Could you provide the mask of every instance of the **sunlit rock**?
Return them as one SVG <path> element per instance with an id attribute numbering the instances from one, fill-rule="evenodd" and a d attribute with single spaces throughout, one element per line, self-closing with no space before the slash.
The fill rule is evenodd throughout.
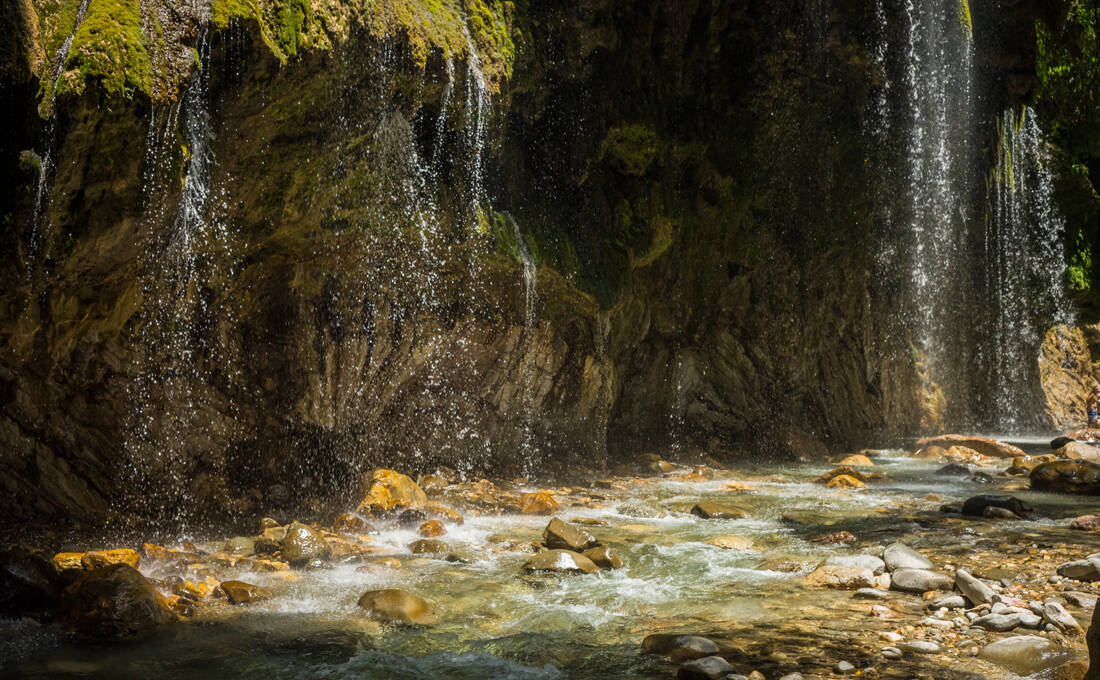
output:
<path id="1" fill-rule="evenodd" d="M 560 508 L 560 504 L 550 492 L 546 491 L 540 491 L 526 494 L 522 498 L 520 504 L 520 510 L 523 514 L 534 515 L 543 515 L 550 514 Z"/>
<path id="2" fill-rule="evenodd" d="M 554 549 L 561 549 L 581 552 L 589 548 L 595 547 L 600 544 L 596 538 L 586 531 L 565 522 L 555 517 L 548 524 L 543 532 L 544 543 L 547 548 Z"/>
<path id="3" fill-rule="evenodd" d="M 410 477 L 390 469 L 378 469 L 371 474 L 368 491 L 356 510 L 361 514 L 372 515 L 388 512 L 398 508 L 415 508 L 421 506 L 427 502 L 427 495 Z"/>
<path id="4" fill-rule="evenodd" d="M 259 586 L 236 580 L 231 580 L 227 581 L 223 581 L 220 586 L 230 604 L 237 605 L 246 604 L 268 600 L 272 597 L 271 593 L 265 589 Z"/>
<path id="5" fill-rule="evenodd" d="M 375 620 L 386 622 L 425 625 L 429 625 L 435 622 L 436 616 L 430 604 L 424 600 L 410 593 L 396 589 L 371 590 L 363 593 L 358 601 L 358 606 L 367 611 L 367 616 Z"/>
<path id="6" fill-rule="evenodd" d="M 322 536 L 310 527 L 300 522 L 295 521 L 287 527 L 286 535 L 281 544 L 282 556 L 285 561 L 295 567 L 302 566 L 317 558 L 329 558 L 329 549 Z"/>
<path id="7" fill-rule="evenodd" d="M 1094 495 L 1100 495 L 1100 465 L 1084 461 L 1064 460 L 1042 464 L 1032 470 L 1030 477 L 1031 489 L 1073 494 Z"/>
<path id="8" fill-rule="evenodd" d="M 590 573 L 598 571 L 599 567 L 590 559 L 582 554 L 570 550 L 558 549 L 552 549 L 543 551 L 530 558 L 523 566 L 523 571 L 534 572 Z"/>

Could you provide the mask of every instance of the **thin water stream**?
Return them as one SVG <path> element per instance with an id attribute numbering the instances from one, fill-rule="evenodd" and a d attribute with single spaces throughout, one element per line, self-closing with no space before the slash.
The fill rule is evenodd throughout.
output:
<path id="1" fill-rule="evenodd" d="M 648 633 L 679 632 L 725 636 L 747 652 L 742 672 L 764 667 L 770 679 L 793 665 L 807 674 L 844 658 L 858 658 L 861 646 L 885 644 L 880 637 L 905 623 L 876 618 L 847 591 L 807 589 L 802 578 L 827 556 L 874 550 L 896 540 L 908 541 L 943 567 L 984 546 L 1067 540 L 1064 517 L 1099 509 L 1096 499 L 1013 492 L 1034 504 L 1043 519 L 1031 522 L 949 518 L 936 512 L 940 504 L 989 490 L 973 481 L 935 475 L 938 464 L 885 455 L 876 459 L 881 478 L 862 491 L 831 489 L 808 481 L 829 466 L 755 466 L 718 472 L 710 481 L 679 481 L 686 469 L 665 476 L 617 478 L 608 488 L 575 489 L 558 515 L 580 523 L 623 556 L 625 568 L 591 575 L 561 577 L 521 576 L 521 569 L 548 518 L 543 516 L 469 514 L 462 525 L 449 524 L 442 540 L 468 563 L 457 563 L 411 554 L 406 546 L 418 537 L 416 531 L 381 524 L 371 544 L 379 555 L 393 555 L 401 566 L 338 565 L 328 570 L 266 573 L 229 569 L 221 576 L 260 584 L 275 593 L 272 601 L 245 607 L 212 606 L 157 639 L 104 646 L 81 644 L 33 625 L 6 623 L 0 658 L 12 663 L 8 670 L 23 678 L 326 678 L 671 678 L 676 666 L 661 658 L 642 654 L 638 645 Z M 381 588 L 401 588 L 426 598 L 440 611 L 440 623 L 426 627 L 388 627 L 366 620 L 355 603 L 362 592 Z M 881 677 L 906 677 L 929 664 L 944 671 L 939 677 L 1014 678 L 1010 672 L 969 657 L 913 658 L 879 670 Z M 702 499 L 733 503 L 749 512 L 747 518 L 734 520 L 699 519 L 687 510 Z M 808 539 L 845 530 L 860 537 L 855 549 Z M 924 609 L 919 596 L 897 593 L 889 605 L 901 611 Z M 728 550 L 708 543 L 722 536 L 737 536 L 748 544 Z M 730 491 L 731 480 L 750 485 L 744 492 Z M 199 546 L 217 551 L 221 538 Z"/>

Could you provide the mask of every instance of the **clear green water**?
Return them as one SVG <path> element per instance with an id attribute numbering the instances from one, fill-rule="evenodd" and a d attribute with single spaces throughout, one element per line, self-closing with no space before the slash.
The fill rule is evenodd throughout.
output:
<path id="1" fill-rule="evenodd" d="M 959 528 L 929 530 L 943 518 L 934 511 L 943 501 L 925 499 L 931 492 L 955 500 L 991 489 L 966 480 L 934 476 L 939 465 L 902 458 L 881 458 L 876 470 L 887 474 L 864 491 L 832 490 L 805 481 L 829 466 L 747 467 L 709 482 L 690 483 L 653 479 L 624 490 L 597 490 L 609 508 L 565 508 L 558 516 L 592 518 L 607 523 L 587 529 L 621 553 L 627 566 L 619 571 L 562 578 L 521 577 L 519 568 L 529 554 L 502 548 L 501 535 L 521 542 L 538 539 L 546 517 L 468 517 L 464 526 L 449 526 L 445 542 L 472 560 L 467 565 L 411 556 L 404 546 L 416 538 L 414 530 L 384 529 L 375 544 L 390 547 L 403 562 L 402 567 L 356 571 L 355 565 L 305 573 L 291 582 L 269 574 L 237 572 L 231 575 L 267 587 L 277 595 L 272 602 L 241 608 L 217 607 L 150 640 L 107 645 L 82 643 L 27 623 L 0 622 L 0 676 L 33 679 L 57 678 L 414 679 L 445 678 L 588 679 L 675 677 L 674 665 L 640 653 L 640 640 L 652 632 L 694 632 L 723 635 L 755 644 L 792 626 L 810 636 L 854 625 L 837 613 L 849 605 L 850 593 L 803 590 L 800 578 L 826 556 L 851 552 L 850 548 L 812 543 L 805 539 L 842 529 L 861 537 L 861 550 L 900 539 L 932 551 L 957 549 L 971 541 L 1047 531 L 1066 524 L 1056 518 L 1099 510 L 1096 500 L 1014 492 L 1035 505 L 1046 518 L 1037 522 L 965 523 Z M 361 617 L 356 602 L 363 590 L 398 587 L 430 600 L 441 614 L 440 624 L 424 628 L 382 627 Z M 727 501 L 750 511 L 743 520 L 701 520 L 685 511 L 700 499 Z M 705 543 L 725 534 L 751 539 L 753 550 L 726 550 Z M 730 493 L 721 487 L 731 479 L 742 479 L 759 489 L 755 494 Z M 802 574 L 768 569 L 783 560 L 803 564 Z M 787 661 L 797 661 L 799 649 L 787 649 Z M 783 475 L 787 481 L 756 481 L 772 475 Z M 802 524 L 782 520 L 786 514 Z"/>

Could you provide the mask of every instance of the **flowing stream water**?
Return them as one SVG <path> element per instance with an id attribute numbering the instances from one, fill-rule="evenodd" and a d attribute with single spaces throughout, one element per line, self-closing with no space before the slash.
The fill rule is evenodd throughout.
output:
<path id="1" fill-rule="evenodd" d="M 31 624 L 4 622 L 0 656 L 13 661 L 9 671 L 26 680 L 74 678 L 249 678 L 383 679 L 489 678 L 666 679 L 675 674 L 675 664 L 640 653 L 639 642 L 653 632 L 713 634 L 759 654 L 756 663 L 773 679 L 784 664 L 828 675 L 827 667 L 867 643 L 877 651 L 884 631 L 898 630 L 901 623 L 867 615 L 872 603 L 858 604 L 847 591 L 806 589 L 801 578 L 827 556 L 853 553 L 852 548 L 807 540 L 830 532 L 850 531 L 861 538 L 857 551 L 872 551 L 898 539 L 907 541 L 944 565 L 985 546 L 1062 540 L 1067 534 L 1061 517 L 1082 511 L 1087 499 L 1016 491 L 1045 517 L 1033 522 L 946 519 L 935 510 L 941 505 L 988 489 L 975 481 L 935 475 L 940 465 L 883 452 L 874 469 L 886 475 L 863 491 L 832 489 L 808 482 L 826 466 L 752 465 L 736 471 L 719 471 L 712 481 L 681 481 L 677 475 L 621 478 L 601 489 L 582 489 L 578 503 L 557 514 L 579 523 L 621 554 L 626 565 L 619 570 L 563 577 L 522 576 L 520 569 L 547 521 L 546 516 L 468 514 L 463 525 L 449 524 L 443 540 L 466 564 L 411 554 L 407 546 L 418 533 L 381 522 L 370 544 L 378 554 L 396 557 L 401 566 L 340 564 L 329 570 L 267 573 L 226 567 L 222 573 L 264 586 L 274 593 L 272 601 L 244 607 L 215 606 L 202 611 L 191 621 L 151 640 L 101 646 L 79 643 Z M 356 602 L 361 592 L 381 588 L 402 588 L 426 598 L 441 612 L 438 624 L 426 627 L 381 626 L 365 619 Z M 929 677 L 966 677 L 958 673 L 977 672 L 990 679 L 1017 676 L 961 655 Z M 736 504 L 749 513 L 743 520 L 704 520 L 686 511 L 702 499 Z M 900 662 L 879 667 L 883 677 L 912 677 L 914 666 Z M 924 611 L 920 597 L 896 593 L 890 607 Z M 747 543 L 731 549 L 710 544 L 714 538 L 734 535 Z M 746 492 L 730 492 L 731 479 L 751 485 Z M 198 544 L 217 552 L 220 539 Z M 153 568 L 145 571 L 153 578 L 166 576 Z M 1026 571 L 1005 576 L 1024 579 Z"/>

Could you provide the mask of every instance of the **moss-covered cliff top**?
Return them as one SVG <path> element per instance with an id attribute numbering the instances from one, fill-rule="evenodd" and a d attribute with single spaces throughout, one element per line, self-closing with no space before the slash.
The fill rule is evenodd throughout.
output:
<path id="1" fill-rule="evenodd" d="M 80 93 L 91 82 L 99 82 L 108 95 L 130 97 L 140 92 L 154 99 L 173 99 L 195 60 L 188 57 L 196 36 L 206 25 L 220 31 L 238 22 L 256 27 L 264 43 L 280 61 L 286 62 L 306 51 L 334 49 L 354 31 L 365 31 L 378 39 L 399 38 L 406 43 L 413 59 L 423 66 L 434 50 L 446 57 L 465 59 L 472 49 L 477 52 L 489 86 L 495 90 L 510 75 L 515 52 L 513 37 L 514 3 L 500 0 L 210 0 L 210 6 L 168 7 L 169 0 L 89 0 L 80 21 L 81 0 L 42 0 L 27 21 L 38 29 L 25 53 L 37 55 L 31 68 L 42 84 L 41 99 L 48 102 L 53 93 L 53 73 L 58 57 L 65 57 L 57 83 L 57 94 Z M 73 36 L 66 55 L 64 42 Z"/>

